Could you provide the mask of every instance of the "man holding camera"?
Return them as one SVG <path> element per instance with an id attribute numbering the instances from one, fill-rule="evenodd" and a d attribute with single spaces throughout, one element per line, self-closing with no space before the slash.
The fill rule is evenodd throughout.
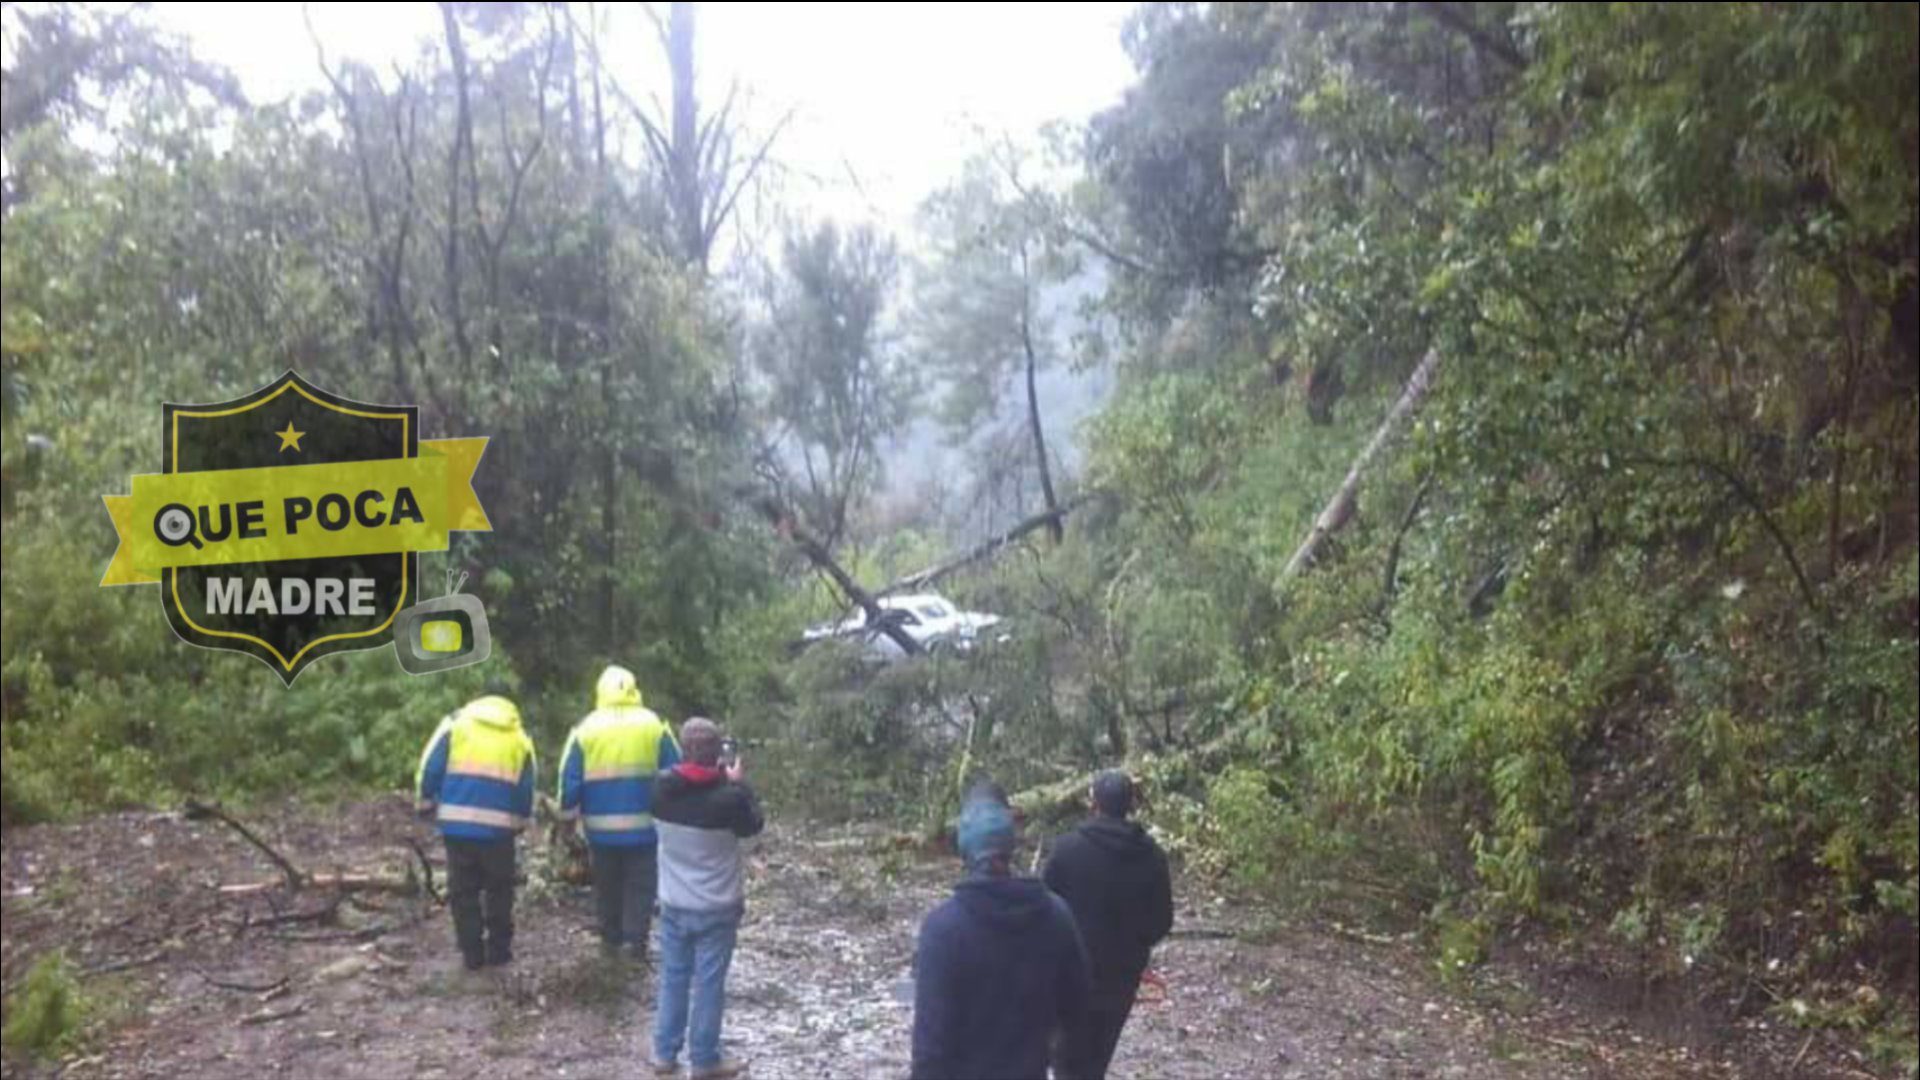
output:
<path id="1" fill-rule="evenodd" d="M 654 819 L 659 838 L 660 970 L 652 1065 L 658 1075 L 676 1073 L 681 1049 L 688 1049 L 691 1080 L 720 1080 L 738 1075 L 744 1066 L 720 1055 L 720 1038 L 726 979 L 744 907 L 744 869 L 740 840 L 760 833 L 765 823 L 757 796 L 744 781 L 744 767 L 713 721 L 695 716 L 681 727 L 682 762 L 659 776 L 654 793 Z"/>

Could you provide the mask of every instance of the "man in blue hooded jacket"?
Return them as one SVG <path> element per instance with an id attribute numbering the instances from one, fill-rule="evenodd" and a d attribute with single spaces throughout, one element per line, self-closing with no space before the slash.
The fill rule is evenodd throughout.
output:
<path id="1" fill-rule="evenodd" d="M 443 719 L 423 751 L 415 777 L 416 811 L 436 819 L 446 846 L 449 907 L 467 970 L 510 963 L 512 957 L 514 892 L 516 876 L 516 837 L 531 822 L 537 766 L 533 744 L 523 729 L 519 709 L 492 684 L 488 693 Z"/>
<path id="2" fill-rule="evenodd" d="M 970 1080 L 987 1077 L 1009 1080 L 1046 1080 L 1051 1039 L 1057 1031 L 1076 1033 L 1084 1019 L 1089 989 L 1088 963 L 1070 910 L 1040 880 L 1014 876 L 1011 863 L 1016 831 L 1011 810 L 1000 800 L 977 790 L 962 809 L 956 841 L 968 871 L 951 898 L 932 910 L 921 927 L 917 951 L 912 1056 L 912 1080 Z"/>
<path id="3" fill-rule="evenodd" d="M 561 758 L 560 809 L 562 818 L 582 820 L 590 847 L 595 900 L 603 946 L 611 953 L 625 947 L 635 959 L 645 960 L 658 884 L 657 835 L 652 815 L 655 776 L 679 762 L 678 746 L 669 726 L 645 706 L 632 671 L 616 665 L 606 667 L 596 686 L 595 709 L 572 731 Z"/>

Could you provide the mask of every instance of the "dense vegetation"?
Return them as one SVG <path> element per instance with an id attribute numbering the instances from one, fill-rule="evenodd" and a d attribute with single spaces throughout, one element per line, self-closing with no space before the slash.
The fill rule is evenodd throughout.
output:
<path id="1" fill-rule="evenodd" d="M 1152 5 L 1127 30 L 1138 79 L 1117 105 L 1030 148 L 996 146 L 930 201 L 906 252 L 867 227 L 807 226 L 774 243 L 770 266 L 709 266 L 758 141 L 689 159 L 678 128 L 631 108 L 593 26 L 558 8 L 448 6 L 442 55 L 398 79 L 339 61 L 327 95 L 258 108 L 139 21 L 9 5 L 4 243 L 5 807 L 10 822 L 216 792 L 399 781 L 433 717 L 509 667 L 547 743 L 572 721 L 601 662 L 628 662 L 663 712 L 729 715 L 760 743 L 767 784 L 814 812 L 936 821 L 963 774 L 984 767 L 1017 788 L 1131 757 L 1155 783 L 1155 817 L 1194 864 L 1230 871 L 1256 892 L 1425 918 L 1448 971 L 1470 969 L 1498 934 L 1541 930 L 1630 957 L 1643 980 L 1761 980 L 1802 1021 L 1863 1027 L 1911 1062 L 1920 888 L 1920 160 L 1920 25 L 1915 4 L 1384 4 Z M 481 492 L 503 527 L 449 553 L 493 611 L 501 663 L 438 680 L 407 679 L 383 653 L 330 660 L 286 692 L 246 661 L 175 644 L 148 593 L 94 588 L 112 541 L 96 498 L 153 464 L 155 403 L 241 394 L 288 366 L 356 398 L 418 401 L 436 432 L 492 434 Z M 801 627 L 849 603 L 789 540 L 812 539 L 870 590 L 1049 506 L 1071 513 L 941 587 L 1014 620 L 1015 639 L 972 660 L 934 655 L 875 670 L 849 648 L 789 649 Z M 918 414 L 938 417 L 976 468 L 907 506 L 880 497 L 893 435 Z M 1424 355 L 1437 374 L 1407 433 L 1377 458 L 1304 571 L 1292 556 Z M 1084 467 L 1070 471 L 1031 391 L 1036 370 L 1105 370 L 1117 389 L 1084 430 Z"/>

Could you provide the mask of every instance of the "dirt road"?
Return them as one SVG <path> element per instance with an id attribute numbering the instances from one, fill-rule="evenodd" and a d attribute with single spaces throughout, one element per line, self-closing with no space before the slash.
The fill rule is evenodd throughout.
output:
<path id="1" fill-rule="evenodd" d="M 520 903 L 516 964 L 503 972 L 472 976 L 458 970 L 444 909 L 407 897 L 332 905 L 324 891 L 222 896 L 220 883 L 274 880 L 274 868 L 223 827 L 162 813 L 9 831 L 4 840 L 4 963 L 11 983 L 42 950 L 64 946 L 113 1024 L 79 1054 L 61 1063 L 10 1062 L 9 1074 L 75 1077 L 629 1077 L 642 1071 L 653 986 L 643 969 L 599 958 L 584 889 L 529 886 Z M 1516 992 L 1503 1008 L 1469 1002 L 1434 985 L 1426 958 L 1410 945 L 1369 944 L 1308 927 L 1278 930 L 1203 889 L 1182 884 L 1178 929 L 1155 961 L 1167 990 L 1138 1008 L 1115 1061 L 1115 1077 L 1220 1078 L 1427 1077 L 1443 1080 L 1528 1080 L 1551 1077 L 1756 1077 L 1785 1072 L 1800 1040 L 1772 1059 L 1741 1036 L 1741 1065 L 1637 1035 L 1612 1018 L 1589 1016 Z M 726 1041 L 757 1078 L 900 1077 L 907 1071 L 911 953 L 918 920 L 944 893 L 955 868 L 948 860 L 888 845 L 881 834 L 777 827 L 755 845 L 749 907 L 732 976 Z M 438 854 L 430 832 L 397 799 L 290 807 L 262 818 L 263 831 L 308 871 L 406 865 L 409 839 Z M 1799 1057 L 1796 1076 L 1867 1077 L 1823 1045 Z"/>

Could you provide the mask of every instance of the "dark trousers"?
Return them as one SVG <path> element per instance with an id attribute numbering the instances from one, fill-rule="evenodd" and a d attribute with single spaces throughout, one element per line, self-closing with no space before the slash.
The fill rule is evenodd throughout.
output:
<path id="1" fill-rule="evenodd" d="M 653 846 L 626 846 L 596 845 L 591 848 L 592 881 L 602 942 L 611 949 L 624 945 L 643 955 L 647 948 L 656 897 L 658 875 L 657 848 Z"/>
<path id="2" fill-rule="evenodd" d="M 516 844 L 512 838 L 487 841 L 445 838 L 448 872 L 448 893 L 457 941 L 467 967 L 472 970 L 487 964 L 505 964 L 511 960 L 514 931 L 512 912 L 514 898 Z"/>
<path id="3" fill-rule="evenodd" d="M 1054 1073 L 1059 1080 L 1103 1080 L 1137 996 L 1140 974 L 1134 976 L 1097 981 L 1091 991 L 1085 1023 L 1077 1030 L 1064 1032 L 1054 1047 Z"/>

